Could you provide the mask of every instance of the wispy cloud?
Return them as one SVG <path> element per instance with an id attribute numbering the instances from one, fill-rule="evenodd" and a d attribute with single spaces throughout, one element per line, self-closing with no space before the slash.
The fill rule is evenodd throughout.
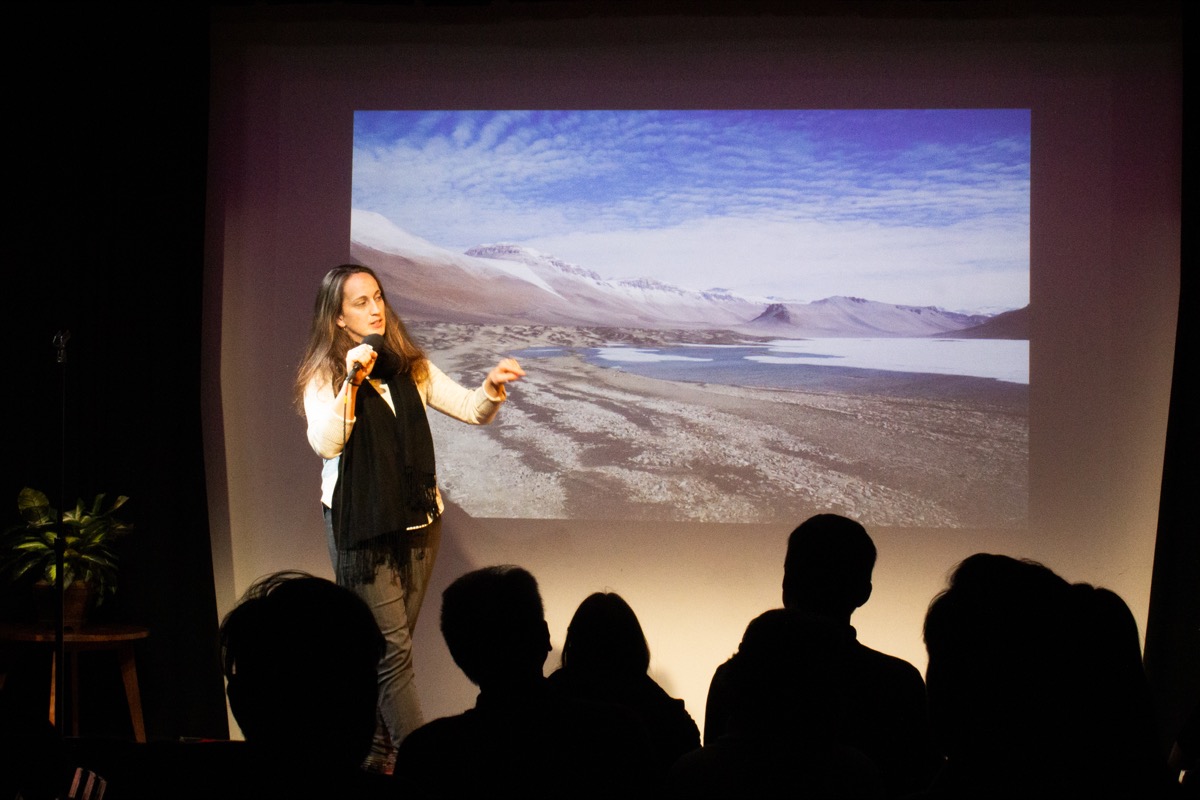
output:
<path id="1" fill-rule="evenodd" d="M 451 250 L 499 240 L 528 244 L 611 277 L 650 276 L 693 288 L 719 287 L 804 300 L 835 294 L 857 294 L 883 300 L 964 308 L 1024 305 L 1028 301 L 1029 113 L 1024 110 L 821 111 L 565 112 L 359 112 L 356 116 L 353 197 L 355 207 L 379 212 L 409 231 Z"/>

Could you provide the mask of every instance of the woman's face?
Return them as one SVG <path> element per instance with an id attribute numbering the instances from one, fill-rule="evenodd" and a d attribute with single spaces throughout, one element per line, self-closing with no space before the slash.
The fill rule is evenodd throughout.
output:
<path id="1" fill-rule="evenodd" d="M 342 310 L 336 320 L 337 325 L 345 330 L 355 342 L 360 342 L 370 334 L 385 334 L 385 305 L 381 291 L 376 281 L 370 274 L 359 272 L 348 277 L 343 285 Z"/>

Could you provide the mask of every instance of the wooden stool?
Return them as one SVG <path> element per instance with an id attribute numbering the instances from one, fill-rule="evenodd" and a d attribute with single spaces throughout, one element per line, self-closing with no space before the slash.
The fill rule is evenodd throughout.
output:
<path id="1" fill-rule="evenodd" d="M 135 662 L 134 642 L 150 637 L 148 628 L 136 625 L 113 623 L 88 625 L 78 630 L 67 629 L 64 633 L 64 649 L 74 702 L 72 712 L 72 736 L 78 736 L 79 679 L 78 674 L 78 652 L 86 650 L 115 650 L 118 657 L 135 738 L 139 742 L 146 742 L 145 730 Z M 20 642 L 53 646 L 56 638 L 53 626 L 42 624 L 18 623 L 0 623 L 0 642 Z M 56 688 L 57 656 L 53 654 L 50 686 L 49 721 L 56 724 Z"/>

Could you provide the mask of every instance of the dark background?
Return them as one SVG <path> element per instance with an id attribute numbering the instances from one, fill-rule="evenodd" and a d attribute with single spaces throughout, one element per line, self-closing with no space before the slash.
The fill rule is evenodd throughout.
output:
<path id="1" fill-rule="evenodd" d="M 137 531 L 121 544 L 121 589 L 97 616 L 147 624 L 153 636 L 136 650 L 147 729 L 150 738 L 227 735 L 223 688 L 215 643 L 217 626 L 204 480 L 200 406 L 200 342 L 208 93 L 208 9 L 97 6 L 39 6 L 25 24 L 10 23 L 10 37 L 19 49 L 9 51 L 8 162 L 20 190 L 10 194 L 8 240 L 20 256 L 8 264 L 16 323 L 10 330 L 6 463 L 0 488 L 0 521 L 17 522 L 16 497 L 22 485 L 41 489 L 56 507 L 62 483 L 69 505 L 100 492 L 131 497 L 121 514 Z M 81 718 L 82 735 L 132 735 L 114 654 L 84 654 Z M 8 680 L 15 695 L 44 705 L 49 682 L 48 657 L 36 666 L 18 662 Z M 22 614 L 25 600 L 1 581 L 4 617 Z M 70 330 L 66 365 L 57 365 L 52 340 L 58 330 Z"/>

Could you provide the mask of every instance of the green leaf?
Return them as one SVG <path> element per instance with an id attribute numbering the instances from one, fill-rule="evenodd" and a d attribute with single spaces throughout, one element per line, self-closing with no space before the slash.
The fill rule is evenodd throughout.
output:
<path id="1" fill-rule="evenodd" d="M 17 504 L 19 513 L 28 522 L 40 524 L 50 520 L 55 516 L 55 512 L 50 506 L 47 496 L 43 493 L 25 486 L 18 494 Z"/>
<path id="2" fill-rule="evenodd" d="M 110 495 L 98 494 L 86 502 L 81 498 L 65 513 L 60 527 L 56 510 L 51 507 L 45 494 L 27 487 L 18 494 L 18 508 L 23 522 L 0 531 L 0 572 L 15 579 L 26 576 L 54 582 L 57 570 L 55 547 L 60 538 L 64 545 L 63 582 L 68 585 L 74 581 L 86 580 L 96 585 L 99 597 L 115 593 L 118 559 L 113 547 L 114 541 L 134 528 L 131 524 L 115 518 L 114 513 L 126 504 L 129 498 L 123 495 L 117 497 L 105 508 Z"/>

